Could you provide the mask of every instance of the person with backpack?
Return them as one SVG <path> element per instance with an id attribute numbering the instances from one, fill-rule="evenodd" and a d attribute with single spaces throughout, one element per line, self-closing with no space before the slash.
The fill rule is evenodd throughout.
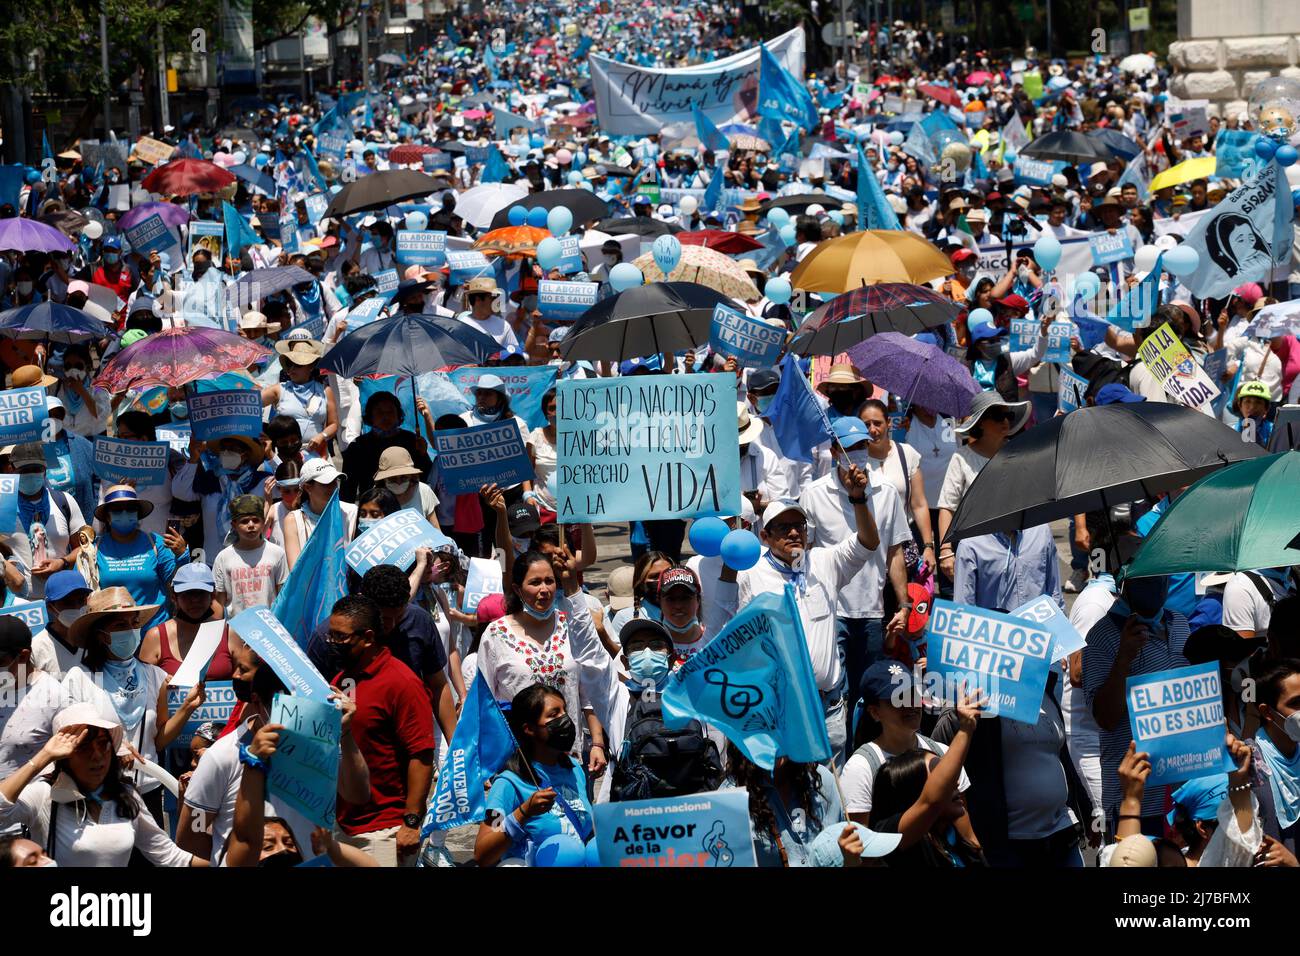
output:
<path id="1" fill-rule="evenodd" d="M 1222 624 L 1247 640 L 1267 634 L 1274 603 L 1296 592 L 1290 568 L 1270 568 L 1235 572 L 1224 586 Z"/>

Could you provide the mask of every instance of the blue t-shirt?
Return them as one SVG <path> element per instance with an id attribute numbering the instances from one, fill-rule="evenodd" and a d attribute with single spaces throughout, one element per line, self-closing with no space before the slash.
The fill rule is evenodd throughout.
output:
<path id="1" fill-rule="evenodd" d="M 524 858 L 531 867 L 537 848 L 547 839 L 561 833 L 573 836 L 583 843 L 592 833 L 592 813 L 586 797 L 587 789 L 584 771 L 571 760 L 568 767 L 531 765 L 544 787 L 548 784 L 556 790 L 557 798 L 548 813 L 526 819 L 520 827 L 527 833 L 527 840 L 514 840 L 502 858 Z M 486 808 L 510 815 L 539 788 L 530 781 L 524 781 L 512 771 L 506 770 L 494 778 L 486 798 Z M 578 832 L 562 806 L 560 798 L 567 802 L 581 826 L 583 832 Z"/>
<path id="2" fill-rule="evenodd" d="M 130 542 L 120 543 L 107 532 L 97 538 L 100 589 L 118 586 L 126 588 L 138 605 L 156 604 L 162 605 L 141 631 L 145 631 L 170 619 L 166 609 L 167 587 L 181 561 L 168 549 L 160 535 L 138 532 Z"/>
<path id="3" fill-rule="evenodd" d="M 1167 610 L 1177 611 L 1190 620 L 1200 599 L 1195 592 L 1195 575 L 1186 572 L 1168 575 L 1168 593 L 1164 606 Z M 1139 535 L 1145 537 L 1169 505 L 1169 498 L 1164 498 L 1148 512 L 1140 517 L 1135 526 Z"/>

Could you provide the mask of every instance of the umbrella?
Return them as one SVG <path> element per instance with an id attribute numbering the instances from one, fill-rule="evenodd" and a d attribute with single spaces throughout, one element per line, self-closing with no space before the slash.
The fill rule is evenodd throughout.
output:
<path id="1" fill-rule="evenodd" d="M 64 343 L 103 338 L 111 331 L 106 324 L 81 310 L 49 301 L 22 306 L 0 313 L 0 335 L 11 336 L 21 339 L 33 339 Z"/>
<path id="2" fill-rule="evenodd" d="M 1015 437 L 987 462 L 962 498 L 945 541 L 999 531 L 1019 530 L 1085 512 L 1102 510 L 1177 489 L 1233 462 L 1260 457 L 1264 453 L 1257 444 L 1243 442 L 1235 430 L 1194 409 L 1161 401 L 1085 407 L 1066 415 L 1054 417 Z"/>
<path id="3" fill-rule="evenodd" d="M 635 235 L 651 238 L 672 234 L 682 231 L 680 227 L 658 220 L 647 217 L 630 217 L 626 218 L 612 218 L 604 219 L 596 223 L 595 228 L 612 236 L 623 235 Z"/>
<path id="4" fill-rule="evenodd" d="M 508 207 L 517 205 L 527 210 L 538 208 L 551 209 L 563 206 L 570 211 L 575 225 L 605 218 L 610 214 L 608 204 L 593 193 L 585 189 L 566 188 L 545 191 L 526 196 L 501 208 L 491 219 L 491 229 L 498 229 L 508 225 Z"/>
<path id="5" fill-rule="evenodd" d="M 1198 179 L 1213 176 L 1215 172 L 1217 159 L 1213 156 L 1187 160 L 1161 172 L 1152 178 L 1148 186 L 1149 191 L 1153 193 L 1165 188 L 1178 185 Z"/>
<path id="6" fill-rule="evenodd" d="M 724 254 L 700 245 L 683 246 L 679 264 L 667 277 L 654 261 L 653 252 L 646 252 L 632 262 L 641 270 L 647 282 L 660 282 L 667 281 L 696 283 L 710 288 L 731 298 L 743 301 L 757 301 L 761 294 L 752 280 L 736 261 Z"/>
<path id="7" fill-rule="evenodd" d="M 951 88 L 929 84 L 922 84 L 917 87 L 918 92 L 948 106 L 961 108 L 962 102 L 958 93 Z"/>
<path id="8" fill-rule="evenodd" d="M 1156 69 L 1156 61 L 1151 55 L 1144 53 L 1135 53 L 1122 58 L 1118 64 L 1120 71 L 1129 73 L 1140 74 L 1150 72 Z"/>
<path id="9" fill-rule="evenodd" d="M 279 266 L 253 270 L 247 273 L 236 282 L 234 291 L 240 308 L 246 309 L 264 298 L 291 288 L 299 284 L 313 281 L 315 277 L 306 270 L 298 266 Z"/>
<path id="10" fill-rule="evenodd" d="M 817 354 L 833 356 L 879 333 L 894 332 L 909 335 L 946 324 L 959 314 L 962 307 L 928 287 L 905 283 L 879 283 L 857 288 L 835 298 L 815 311 L 805 320 L 791 346 L 791 351 L 801 355 Z"/>
<path id="11" fill-rule="evenodd" d="M 632 288 L 598 302 L 581 315 L 561 344 L 562 356 L 568 360 L 618 360 L 694 348 L 708 342 L 714 309 L 719 303 L 735 308 L 735 303 L 713 289 L 690 282 L 657 282 Z"/>
<path id="12" fill-rule="evenodd" d="M 1142 152 L 1142 146 L 1113 128 L 1100 128 L 1089 131 L 1086 135 L 1097 140 L 1116 157 L 1128 162 Z"/>
<path id="13" fill-rule="evenodd" d="M 477 250 L 511 259 L 535 258 L 537 244 L 552 235 L 547 229 L 524 226 L 508 226 L 490 231 L 475 241 L 473 248 Z"/>
<path id="14" fill-rule="evenodd" d="M 1291 300 L 1263 306 L 1243 332 L 1246 336 L 1261 339 L 1271 339 L 1283 336 L 1300 334 L 1300 301 Z"/>
<path id="15" fill-rule="evenodd" d="M 248 164 L 240 164 L 229 167 L 229 171 L 234 174 L 237 178 L 269 195 L 275 195 L 276 187 L 273 178 L 261 170 Z"/>
<path id="16" fill-rule="evenodd" d="M 929 242 L 913 233 L 896 230 L 866 230 L 852 233 L 821 242 L 802 260 L 789 277 L 792 286 L 809 291 L 843 293 L 866 284 L 880 282 L 920 283 L 950 275 L 954 271 L 951 261 Z"/>
<path id="17" fill-rule="evenodd" d="M 802 212 L 811 204 L 820 204 L 827 208 L 839 208 L 842 202 L 820 191 L 814 191 L 806 193 L 783 196 L 766 201 L 760 206 L 760 214 L 765 217 L 773 208 L 781 208 L 790 213 Z"/>
<path id="18" fill-rule="evenodd" d="M 494 183 L 475 186 L 456 197 L 455 214 L 463 220 L 478 229 L 486 229 L 492 226 L 497 213 L 529 196 L 527 187 L 513 183 Z"/>
<path id="19" fill-rule="evenodd" d="M 438 152 L 435 148 L 422 144 L 401 144 L 392 148 L 387 156 L 390 163 L 400 165 L 420 164 L 423 160 L 423 156 L 427 154 L 434 154 Z"/>
<path id="20" fill-rule="evenodd" d="M 677 238 L 682 245 L 697 245 L 706 247 L 728 255 L 740 254 L 763 248 L 763 244 L 752 237 L 741 233 L 712 229 L 677 233 Z"/>
<path id="21" fill-rule="evenodd" d="M 1300 477 L 1300 452 L 1290 451 L 1231 464 L 1205 476 L 1176 498 L 1145 537 L 1140 549 L 1124 573 L 1127 578 L 1201 571 L 1239 571 L 1289 566 L 1297 563 L 1298 553 L 1289 546 L 1300 527 L 1300 502 L 1295 493 Z"/>
<path id="22" fill-rule="evenodd" d="M 966 86 L 977 86 L 994 81 L 997 78 L 990 72 L 981 70 L 973 72 L 966 77 L 965 82 Z"/>
<path id="23" fill-rule="evenodd" d="M 402 200 L 426 196 L 446 188 L 443 183 L 424 173 L 411 170 L 394 170 L 390 169 L 365 176 L 347 185 L 332 198 L 324 213 L 325 217 L 338 218 L 357 212 L 384 208 Z"/>
<path id="24" fill-rule="evenodd" d="M 216 328 L 188 326 L 166 328 L 121 350 L 103 366 L 93 384 L 114 394 L 148 386 L 176 387 L 225 372 L 242 370 L 271 356 L 273 351 L 238 335 Z"/>
<path id="25" fill-rule="evenodd" d="M 415 376 L 428 371 L 466 365 L 479 366 L 501 351 L 501 346 L 492 338 L 455 319 L 423 314 L 402 313 L 395 316 L 379 319 L 348 332 L 321 360 L 321 368 L 345 378 L 394 375 Z"/>
<path id="26" fill-rule="evenodd" d="M 1100 142 L 1076 131 L 1065 129 L 1061 129 L 1046 134 L 1035 139 L 1020 151 L 1021 155 L 1048 161 L 1064 161 L 1070 163 L 1082 163 L 1103 162 L 1111 158 L 1110 151 Z"/>
<path id="27" fill-rule="evenodd" d="M 884 86 L 896 83 L 902 83 L 906 81 L 903 78 L 888 74 L 880 76 L 874 81 L 874 85 L 879 86 Z"/>
<path id="28" fill-rule="evenodd" d="M 851 347 L 848 352 L 854 366 L 871 382 L 901 396 L 910 404 L 914 395 L 919 395 L 919 404 L 940 414 L 958 417 L 969 415 L 971 400 L 981 391 L 965 365 L 935 346 L 921 342 L 897 332 L 883 332 Z"/>
<path id="29" fill-rule="evenodd" d="M 154 169 L 142 182 L 145 189 L 155 194 L 188 196 L 194 194 L 215 192 L 235 182 L 236 177 L 227 170 L 209 161 L 190 158 L 182 158 L 167 163 Z"/>
<path id="30" fill-rule="evenodd" d="M 83 214 L 71 209 L 62 209 L 43 214 L 40 218 L 40 222 L 53 227 L 69 237 L 76 238 L 91 219 Z"/>
<path id="31" fill-rule="evenodd" d="M 165 224 L 170 227 L 180 226 L 189 222 L 191 218 L 188 209 L 184 206 L 169 202 L 153 201 L 136 206 L 122 215 L 117 222 L 117 226 L 120 231 L 132 228 L 154 214 L 159 215 Z"/>
<path id="32" fill-rule="evenodd" d="M 772 146 L 768 142 L 756 136 L 747 134 L 740 134 L 731 138 L 730 145 L 733 150 L 746 150 L 762 152 L 771 152 Z"/>
<path id="33" fill-rule="evenodd" d="M 385 53 L 376 57 L 376 62 L 394 66 L 400 66 L 405 65 L 405 60 L 399 55 L 395 53 Z"/>
<path id="34" fill-rule="evenodd" d="M 0 220 L 0 251 L 71 252 L 73 245 L 62 231 L 51 225 L 26 218 L 15 217 Z"/>

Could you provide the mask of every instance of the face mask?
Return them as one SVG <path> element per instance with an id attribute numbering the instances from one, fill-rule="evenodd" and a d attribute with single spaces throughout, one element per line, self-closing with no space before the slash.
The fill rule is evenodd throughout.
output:
<path id="1" fill-rule="evenodd" d="M 349 669 L 352 662 L 349 644 L 327 644 L 328 654 L 328 659 L 332 667 L 338 671 L 345 671 Z"/>
<path id="2" fill-rule="evenodd" d="M 698 617 L 694 617 L 684 625 L 679 627 L 673 624 L 665 618 L 662 623 L 671 631 L 678 634 L 683 634 L 688 633 L 698 626 L 699 622 Z"/>
<path id="3" fill-rule="evenodd" d="M 570 717 L 566 714 L 554 719 L 545 725 L 547 732 L 545 741 L 548 746 L 562 753 L 568 753 L 576 741 L 577 728 Z"/>
<path id="4" fill-rule="evenodd" d="M 33 289 L 33 282 L 17 282 L 16 286 L 18 293 L 23 296 L 30 295 Z"/>
<path id="5" fill-rule="evenodd" d="M 252 685 L 250 681 L 237 678 L 232 678 L 231 683 L 233 692 L 239 702 L 247 704 L 251 702 L 252 692 Z"/>
<path id="6" fill-rule="evenodd" d="M 188 411 L 186 403 L 173 403 L 170 407 L 171 414 L 173 419 L 184 420 L 188 418 Z"/>
<path id="7" fill-rule="evenodd" d="M 362 517 L 364 518 L 358 518 L 358 531 L 361 532 L 368 530 L 378 524 L 378 519 Z"/>
<path id="8" fill-rule="evenodd" d="M 197 280 L 208 271 L 210 267 L 210 263 L 196 261 L 193 266 L 193 277 Z"/>
<path id="9" fill-rule="evenodd" d="M 400 481 L 387 481 L 387 487 L 390 492 L 399 498 L 407 493 L 413 484 L 410 480 L 404 480 Z"/>
<path id="10" fill-rule="evenodd" d="M 555 613 L 556 608 L 554 598 L 544 611 L 540 611 L 527 603 L 521 602 L 523 610 L 533 619 L 541 621 L 550 619 Z"/>
<path id="11" fill-rule="evenodd" d="M 220 463 L 222 468 L 229 472 L 238 471 L 243 462 L 243 457 L 240 453 L 232 451 L 222 451 L 219 456 Z"/>
<path id="12" fill-rule="evenodd" d="M 870 465 L 870 456 L 869 451 L 865 450 L 850 450 L 845 452 L 847 459 L 849 463 L 864 471 L 868 469 Z"/>
<path id="13" fill-rule="evenodd" d="M 141 642 L 141 632 L 139 628 L 135 628 L 128 630 L 110 632 L 109 652 L 116 658 L 122 660 L 128 659 L 134 655 Z"/>
<path id="14" fill-rule="evenodd" d="M 502 409 L 498 408 L 487 410 L 478 405 L 475 410 L 478 417 L 487 422 L 495 421 L 502 416 Z"/>
<path id="15" fill-rule="evenodd" d="M 129 533 L 137 530 L 139 523 L 139 515 L 131 511 L 120 511 L 110 513 L 110 520 L 109 522 L 111 529 L 120 533 Z"/>
<path id="16" fill-rule="evenodd" d="M 776 396 L 773 394 L 767 395 L 757 396 L 755 403 L 757 411 L 761 415 L 766 414 Z"/>
<path id="17" fill-rule="evenodd" d="M 85 370 L 80 368 L 74 368 L 72 369 L 66 369 L 64 374 L 66 379 L 73 381 L 82 381 L 85 377 Z"/>
<path id="18" fill-rule="evenodd" d="M 618 263 L 618 257 L 611 255 L 604 255 L 603 258 L 606 265 L 611 268 Z"/>
<path id="19" fill-rule="evenodd" d="M 57 619 L 64 628 L 69 628 L 79 619 L 83 616 L 85 612 L 84 608 L 77 608 L 73 609 L 64 609 L 58 613 Z"/>
<path id="20" fill-rule="evenodd" d="M 1018 270 L 1017 274 L 1019 280 L 1023 283 L 1029 283 L 1030 270 L 1026 267 L 1021 266 Z"/>
<path id="21" fill-rule="evenodd" d="M 1279 723 L 1275 720 L 1273 721 L 1275 725 L 1282 729 L 1291 740 L 1300 743 L 1300 710 L 1291 714 Z"/>
<path id="22" fill-rule="evenodd" d="M 657 686 L 666 679 L 672 667 L 668 653 L 645 648 L 634 652 L 628 656 L 629 671 L 634 680 L 642 686 Z"/>
<path id="23" fill-rule="evenodd" d="M 20 473 L 18 483 L 19 491 L 26 496 L 33 496 L 40 492 L 44 486 L 46 477 L 44 472 L 33 472 L 29 473 Z"/>
<path id="24" fill-rule="evenodd" d="M 117 264 L 120 258 L 119 254 L 115 252 L 105 252 L 103 255 L 103 260 L 105 264 L 112 265 Z"/>

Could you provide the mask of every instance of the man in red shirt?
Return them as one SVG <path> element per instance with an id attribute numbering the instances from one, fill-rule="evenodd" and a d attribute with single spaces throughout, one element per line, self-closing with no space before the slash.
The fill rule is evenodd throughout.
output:
<path id="1" fill-rule="evenodd" d="M 112 289 L 123 302 L 127 301 L 136 281 L 130 270 L 123 265 L 121 251 L 121 241 L 117 236 L 104 239 L 101 249 L 102 265 L 94 271 L 92 279 L 93 284 Z"/>
<path id="2" fill-rule="evenodd" d="M 380 643 L 380 609 L 374 601 L 362 595 L 348 595 L 333 605 L 326 642 L 338 672 L 333 683 L 351 695 L 357 706 L 351 725 L 353 737 L 370 770 L 370 800 L 364 804 L 353 804 L 340 800 L 337 817 L 344 841 L 369 853 L 381 866 L 414 866 L 419 845 L 419 832 L 432 782 L 435 741 L 432 707 L 422 679 Z"/>

